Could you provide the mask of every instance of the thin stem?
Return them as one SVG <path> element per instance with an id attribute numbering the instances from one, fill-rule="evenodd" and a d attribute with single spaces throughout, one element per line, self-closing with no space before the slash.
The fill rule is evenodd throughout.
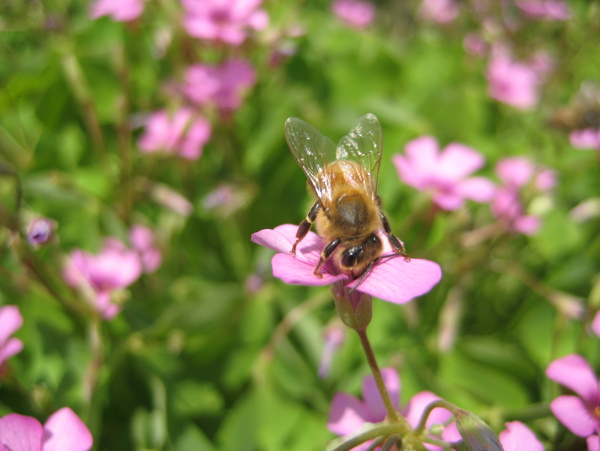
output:
<path id="1" fill-rule="evenodd" d="M 396 423 L 401 423 L 400 417 L 396 411 L 392 403 L 386 388 L 372 348 L 366 333 L 366 329 L 357 331 L 369 365 L 387 411 L 390 421 Z M 406 425 L 410 431 L 410 428 L 404 419 L 403 419 Z"/>

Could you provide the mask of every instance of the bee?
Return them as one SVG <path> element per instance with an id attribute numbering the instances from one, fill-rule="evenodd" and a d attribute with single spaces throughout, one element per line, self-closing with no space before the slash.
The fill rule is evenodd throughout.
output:
<path id="1" fill-rule="evenodd" d="M 581 88 L 576 94 L 573 101 L 567 106 L 557 109 L 551 116 L 549 121 L 550 125 L 565 131 L 569 132 L 591 128 L 594 129 L 600 129 L 600 87 L 595 83 L 589 80 L 585 80 L 582 84 Z"/>
<path id="2" fill-rule="evenodd" d="M 305 220 L 299 225 L 291 254 L 295 254 L 298 245 L 316 222 L 317 231 L 326 244 L 321 252 L 319 261 L 313 272 L 316 276 L 322 278 L 321 267 L 330 256 L 339 269 L 354 278 L 364 277 L 376 262 L 383 256 L 383 243 L 377 232 L 383 229 L 394 252 L 391 256 L 402 256 L 409 261 L 404 245 L 392 232 L 389 222 L 381 208 L 381 202 L 377 192 L 377 186 L 382 154 L 382 133 L 379 121 L 373 114 L 367 114 L 360 119 L 350 133 L 341 139 L 337 147 L 333 142 L 307 123 L 297 118 L 288 118 L 285 124 L 285 137 L 292 153 L 308 179 L 308 187 L 316 199 Z"/>

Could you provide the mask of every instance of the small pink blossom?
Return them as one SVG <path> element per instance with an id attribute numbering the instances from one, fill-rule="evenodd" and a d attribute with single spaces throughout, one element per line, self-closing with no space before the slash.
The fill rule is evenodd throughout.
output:
<path id="1" fill-rule="evenodd" d="M 296 255 L 289 255 L 292 247 L 296 240 L 297 225 L 285 224 L 275 228 L 262 230 L 252 235 L 252 241 L 276 251 L 277 253 L 272 260 L 273 275 L 289 284 L 316 286 L 329 285 L 339 281 L 351 288 L 355 285 L 355 281 L 350 280 L 349 276 L 340 272 L 333 264 L 329 258 L 322 267 L 323 278 L 314 275 L 314 270 L 319 260 L 321 252 L 324 246 L 322 239 L 313 232 L 309 232 L 305 238 L 298 244 Z M 413 259 L 408 263 L 402 258 L 391 258 L 374 265 L 369 274 L 361 283 L 355 293 L 364 293 L 394 303 L 405 303 L 431 290 L 441 279 L 441 268 L 435 263 L 427 260 Z M 384 247 L 387 240 L 384 236 Z"/>
<path id="2" fill-rule="evenodd" d="M 8 306 L 0 307 L 0 372 L 7 359 L 23 350 L 23 343 L 19 338 L 10 337 L 23 325 L 23 318 L 17 306 L 9 305 Z"/>
<path id="3" fill-rule="evenodd" d="M 588 451 L 600 451 L 600 435 L 593 435 L 588 437 L 587 436 L 586 442 L 588 449 Z"/>
<path id="4" fill-rule="evenodd" d="M 323 332 L 323 340 L 324 344 L 319 367 L 318 374 L 320 378 L 325 378 L 329 372 L 334 354 L 343 343 L 345 339 L 345 329 L 341 323 L 337 323 L 330 326 Z"/>
<path id="5" fill-rule="evenodd" d="M 550 409 L 559 421 L 563 424 L 573 433 L 581 437 L 587 437 L 591 435 L 600 433 L 600 387 L 598 379 L 588 362 L 578 354 L 571 354 L 554 361 L 547 367 L 546 374 L 548 378 L 572 390 L 576 395 L 565 395 L 559 396 L 551 402 Z"/>
<path id="6" fill-rule="evenodd" d="M 488 45 L 484 38 L 478 33 L 472 32 L 464 36 L 463 42 L 463 46 L 467 52 L 472 55 L 480 57 L 485 55 L 488 49 Z"/>
<path id="7" fill-rule="evenodd" d="M 141 225 L 133 225 L 130 231 L 129 237 L 134 250 L 137 251 L 142 263 L 144 272 L 149 273 L 155 272 L 160 266 L 162 262 L 162 255 L 159 249 L 155 245 L 155 239 L 153 231 L 148 227 Z"/>
<path id="8" fill-rule="evenodd" d="M 93 444 L 93 438 L 88 428 L 70 408 L 62 408 L 49 417 L 44 426 L 35 418 L 14 413 L 6 415 L 0 418 L 0 451 L 89 451 Z"/>
<path id="9" fill-rule="evenodd" d="M 243 93 L 253 87 L 256 82 L 256 73 L 250 64 L 242 60 L 231 60 L 217 66 L 198 64 L 190 66 L 185 73 L 185 83 L 183 91 L 190 100 L 199 105 L 213 105 L 224 111 L 230 111 L 238 109 L 242 103 Z"/>
<path id="10" fill-rule="evenodd" d="M 525 450 L 530 451 L 544 451 L 544 446 L 537 438 L 533 432 L 525 425 L 518 421 L 515 421 L 506 423 L 506 429 L 499 434 L 499 439 L 505 451 L 521 451 Z"/>
<path id="11" fill-rule="evenodd" d="M 237 45 L 243 43 L 247 36 L 247 30 L 263 30 L 268 24 L 269 18 L 266 12 L 259 8 L 263 0 L 181 0 L 185 13 L 184 26 L 190 36 L 202 39 L 224 42 L 228 44 Z"/>
<path id="12" fill-rule="evenodd" d="M 353 435 L 367 423 L 380 423 L 386 420 L 387 412 L 373 376 L 369 375 L 363 379 L 362 388 L 362 400 L 343 392 L 336 393 L 333 399 L 329 415 L 328 426 L 329 430 L 338 435 L 343 436 Z M 440 398 L 430 392 L 421 392 L 413 396 L 406 406 L 400 410 L 400 380 L 395 368 L 382 368 L 381 374 L 392 403 L 395 409 L 406 418 L 411 426 L 416 427 L 427 405 Z M 428 428 L 435 424 L 443 424 L 449 422 L 452 416 L 447 410 L 440 408 L 434 408 L 428 418 L 426 424 Z M 444 440 L 453 441 L 461 439 L 454 424 L 444 429 L 442 436 Z M 365 443 L 353 450 L 363 450 L 368 448 L 369 443 Z M 441 447 L 425 444 L 429 450 L 441 450 Z"/>
<path id="13" fill-rule="evenodd" d="M 201 156 L 203 147 L 211 137 L 211 127 L 208 121 L 200 117 L 188 108 L 181 108 L 172 115 L 163 110 L 155 112 L 147 119 L 144 133 L 139 140 L 139 148 L 145 153 L 162 152 L 178 155 L 189 160 L 196 160 Z"/>
<path id="14" fill-rule="evenodd" d="M 586 128 L 588 129 L 576 130 L 570 133 L 569 138 L 572 146 L 578 149 L 591 149 L 600 150 L 600 130 L 592 128 Z"/>
<path id="15" fill-rule="evenodd" d="M 367 27 L 373 23 L 375 16 L 375 6 L 371 3 L 367 1 L 355 0 L 335 0 L 332 5 L 332 11 L 338 18 L 348 26 L 353 28 L 362 29 Z"/>
<path id="16" fill-rule="evenodd" d="M 127 22 L 135 20 L 142 14 L 145 0 L 96 0 L 92 5 L 90 11 L 90 16 L 94 19 L 104 16 L 111 16 L 114 21 L 121 22 Z"/>
<path id="17" fill-rule="evenodd" d="M 406 144 L 405 149 L 406 156 L 398 154 L 393 157 L 393 161 L 403 182 L 419 190 L 430 192 L 434 202 L 441 208 L 447 210 L 456 210 L 463 206 L 465 200 L 470 199 L 479 202 L 487 202 L 492 199 L 494 192 L 494 185 L 488 179 L 481 177 L 467 177 L 484 165 L 484 158 L 474 149 L 459 143 L 451 143 L 440 152 L 436 139 L 428 135 L 413 140 Z"/>
<path id="18" fill-rule="evenodd" d="M 547 73 L 549 66 L 546 60 L 542 66 L 536 59 L 532 62 L 516 61 L 511 58 L 505 51 L 496 51 L 492 53 L 492 58 L 489 62 L 486 75 L 488 80 L 488 92 L 491 97 L 499 101 L 520 109 L 525 110 L 531 109 L 538 103 L 539 95 L 539 88 L 543 81 Z"/>
<path id="19" fill-rule="evenodd" d="M 459 11 L 458 1 L 454 0 L 422 0 L 420 10 L 420 14 L 423 19 L 430 22 L 435 22 L 441 24 L 446 24 L 452 22 L 458 17 Z"/>
<path id="20" fill-rule="evenodd" d="M 492 212 L 505 226 L 508 230 L 518 232 L 527 235 L 535 234 L 539 229 L 541 222 L 538 216 L 526 214 L 526 205 L 523 201 L 525 192 L 530 198 L 537 194 L 548 192 L 555 186 L 556 182 L 554 171 L 538 168 L 531 161 L 523 157 L 511 157 L 501 160 L 496 167 L 496 172 L 504 184 L 497 189 L 491 206 Z"/>
<path id="21" fill-rule="evenodd" d="M 78 249 L 72 252 L 63 273 L 63 277 L 68 284 L 79 289 L 88 294 L 93 305 L 102 315 L 104 319 L 112 319 L 122 308 L 117 304 L 112 302 L 112 295 L 114 291 L 124 289 L 138 279 L 142 272 L 142 263 L 136 251 L 126 248 L 123 243 L 113 238 L 105 239 L 104 248 L 97 254 L 92 254 Z"/>
<path id="22" fill-rule="evenodd" d="M 571 16 L 569 6 L 564 1 L 554 0 L 516 0 L 515 4 L 525 15 L 535 19 L 539 19 L 551 21 L 559 21 L 568 20 Z"/>

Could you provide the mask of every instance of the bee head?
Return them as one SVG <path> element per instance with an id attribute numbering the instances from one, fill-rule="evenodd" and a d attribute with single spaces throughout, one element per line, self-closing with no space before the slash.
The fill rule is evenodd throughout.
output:
<path id="1" fill-rule="evenodd" d="M 340 262 L 342 269 L 346 272 L 352 273 L 356 276 L 360 275 L 372 261 L 378 257 L 381 253 L 383 248 L 381 240 L 376 234 L 372 233 L 366 238 L 364 242 L 357 246 L 351 247 L 343 251 L 340 256 Z"/>

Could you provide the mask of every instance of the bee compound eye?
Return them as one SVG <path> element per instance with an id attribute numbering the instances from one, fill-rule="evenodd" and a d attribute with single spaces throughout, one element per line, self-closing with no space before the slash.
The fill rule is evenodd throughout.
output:
<path id="1" fill-rule="evenodd" d="M 348 249 L 342 253 L 341 258 L 341 265 L 344 267 L 354 267 L 358 261 L 363 252 L 362 246 L 358 246 Z"/>

